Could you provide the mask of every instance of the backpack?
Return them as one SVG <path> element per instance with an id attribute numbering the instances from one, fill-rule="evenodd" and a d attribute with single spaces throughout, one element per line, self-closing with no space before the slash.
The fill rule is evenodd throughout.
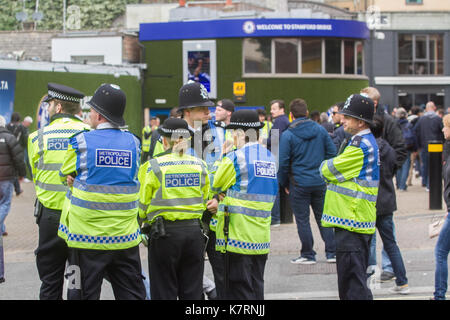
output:
<path id="1" fill-rule="evenodd" d="M 413 126 L 409 121 L 401 126 L 402 131 L 405 144 L 407 150 L 412 150 L 416 148 L 416 143 L 417 145 L 416 138 L 416 137 L 413 131 Z"/>

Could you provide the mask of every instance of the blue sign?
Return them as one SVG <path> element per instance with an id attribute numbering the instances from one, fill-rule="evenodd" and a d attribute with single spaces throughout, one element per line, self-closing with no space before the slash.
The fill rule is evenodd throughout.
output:
<path id="1" fill-rule="evenodd" d="M 189 173 L 185 174 L 166 174 L 165 177 L 165 184 L 166 188 L 175 187 L 193 187 L 200 186 L 200 174 L 198 173 Z"/>
<path id="2" fill-rule="evenodd" d="M 68 148 L 68 139 L 66 138 L 49 138 L 47 142 L 47 150 L 67 150 Z"/>
<path id="3" fill-rule="evenodd" d="M 276 179 L 276 175 L 277 171 L 276 169 L 276 165 L 274 162 L 260 161 L 255 161 L 254 164 L 255 175 L 256 177 L 267 178 L 271 178 Z"/>
<path id="4" fill-rule="evenodd" d="M 127 150 L 122 150 L 100 149 L 96 149 L 96 167 L 110 167 L 127 168 L 131 168 L 132 158 L 132 152 Z"/>
<path id="5" fill-rule="evenodd" d="M 369 38 L 369 30 L 365 22 L 350 20 L 320 19 L 228 19 L 224 20 L 190 21 L 177 22 L 155 23 L 146 23 L 140 24 L 139 40 L 143 41 L 189 39 L 202 39 L 264 37 L 332 37 L 365 39 Z"/>
<path id="6" fill-rule="evenodd" d="M 16 82 L 16 70 L 0 70 L 0 113 L 5 119 L 7 124 L 10 122 L 11 116 L 14 111 L 15 82 Z"/>

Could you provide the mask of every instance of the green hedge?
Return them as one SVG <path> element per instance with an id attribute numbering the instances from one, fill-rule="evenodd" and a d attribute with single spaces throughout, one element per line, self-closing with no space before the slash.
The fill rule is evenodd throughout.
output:
<path id="1" fill-rule="evenodd" d="M 360 79 L 304 78 L 242 78 L 242 39 L 216 39 L 217 59 L 217 87 L 218 99 L 233 97 L 233 81 L 246 81 L 246 102 L 238 105 L 253 106 L 265 106 L 268 110 L 270 101 L 274 99 L 284 99 L 287 106 L 290 101 L 296 98 L 302 98 L 306 100 L 310 110 L 325 111 L 336 102 L 345 101 L 350 94 L 359 92 L 361 88 L 368 86 L 368 80 Z M 170 108 L 178 105 L 178 92 L 183 83 L 182 78 L 182 40 L 171 40 L 169 41 L 151 41 L 143 42 L 145 49 L 145 61 L 149 67 L 145 75 L 144 94 L 144 106 L 152 108 Z M 155 105 L 154 100 L 162 97 L 168 102 L 164 105 Z"/>
<path id="2" fill-rule="evenodd" d="M 34 120 L 36 119 L 37 106 L 41 98 L 47 91 L 47 82 L 53 82 L 63 84 L 77 89 L 89 96 L 92 96 L 96 89 L 103 83 L 113 83 L 119 85 L 126 94 L 127 98 L 127 105 L 124 116 L 131 132 L 140 136 L 143 121 L 141 89 L 140 81 L 136 77 L 130 76 L 120 76 L 120 78 L 116 78 L 112 75 L 90 74 L 55 72 L 25 71 L 18 70 L 16 74 L 15 101 L 14 110 L 20 113 L 22 118 L 28 115 L 32 116 Z M 36 121 L 33 121 L 30 131 L 36 130 Z"/>

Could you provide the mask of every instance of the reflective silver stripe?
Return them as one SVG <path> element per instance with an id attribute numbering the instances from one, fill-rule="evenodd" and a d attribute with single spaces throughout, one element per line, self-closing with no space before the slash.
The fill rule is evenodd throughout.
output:
<path id="1" fill-rule="evenodd" d="M 235 153 L 237 158 L 237 162 L 239 167 L 240 173 L 239 171 L 240 181 L 240 187 L 241 191 L 246 191 L 248 186 L 248 169 L 245 154 L 242 149 L 235 151 Z"/>
<path id="2" fill-rule="evenodd" d="M 237 199 L 242 200 L 256 201 L 272 203 L 275 201 L 276 196 L 264 194 L 251 194 L 239 192 L 234 190 L 228 189 L 227 194 L 227 196 Z"/>
<path id="3" fill-rule="evenodd" d="M 336 178 L 339 182 L 344 182 L 346 180 L 342 174 L 338 171 L 334 165 L 333 160 L 334 159 L 329 159 L 328 161 L 327 159 L 327 164 L 328 168 L 330 171 Z"/>
<path id="4" fill-rule="evenodd" d="M 363 180 L 355 178 L 354 177 L 353 182 L 354 182 L 360 186 L 365 187 L 378 187 L 379 185 L 379 181 L 369 180 L 371 181 L 365 180 Z"/>
<path id="5" fill-rule="evenodd" d="M 173 206 L 188 205 L 203 204 L 203 197 L 194 197 L 192 198 L 186 198 L 166 199 L 157 199 L 155 198 L 151 200 L 151 204 L 149 205 L 156 206 Z"/>
<path id="6" fill-rule="evenodd" d="M 365 192 L 357 191 L 353 190 L 339 186 L 332 184 L 327 185 L 327 189 L 335 192 L 341 194 L 352 197 L 354 198 L 367 200 L 372 202 L 376 202 L 377 198 L 377 196 L 364 193 Z"/>
<path id="7" fill-rule="evenodd" d="M 47 191 L 66 192 L 67 191 L 67 187 L 62 184 L 50 184 L 44 183 L 38 180 L 36 180 L 35 185 L 42 189 L 43 189 Z"/>
<path id="8" fill-rule="evenodd" d="M 147 210 L 149 206 L 149 205 L 144 204 L 140 202 L 139 203 L 139 209 L 143 210 L 144 212 L 147 211 Z"/>
<path id="9" fill-rule="evenodd" d="M 152 212 L 147 215 L 147 220 L 151 221 L 154 217 L 162 213 L 178 212 L 194 214 L 203 214 L 204 210 L 184 210 L 178 209 L 174 208 L 176 209 L 165 209 L 157 210 Z"/>
<path id="10" fill-rule="evenodd" d="M 246 207 L 236 206 L 232 206 L 228 205 L 228 212 L 236 214 L 241 214 L 253 217 L 260 218 L 267 218 L 271 216 L 271 211 L 267 211 L 248 208 Z M 220 204 L 219 207 L 219 211 L 224 211 L 225 204 Z"/>
<path id="11" fill-rule="evenodd" d="M 75 137 L 75 138 L 77 142 L 79 155 L 79 169 L 81 173 L 79 178 L 81 182 L 86 182 L 88 174 L 87 151 L 87 146 L 84 134 L 80 134 Z"/>
<path id="12" fill-rule="evenodd" d="M 94 210 L 129 210 L 136 209 L 138 205 L 138 201 L 126 202 L 118 202 L 110 203 L 100 202 L 96 202 L 84 200 L 77 198 L 72 195 L 71 202 L 71 204 L 84 208 Z"/>
<path id="13" fill-rule="evenodd" d="M 96 185 L 83 183 L 78 180 L 76 180 L 75 179 L 73 187 L 83 191 L 95 193 L 114 194 L 135 194 L 139 192 L 140 187 L 138 183 L 136 186 L 125 186 L 103 185 Z"/>
<path id="14" fill-rule="evenodd" d="M 322 220 L 328 223 L 335 224 L 348 227 L 360 229 L 371 229 L 375 228 L 376 223 L 374 222 L 359 222 L 352 219 L 348 219 L 331 216 L 324 213 L 322 216 Z"/>
<path id="15" fill-rule="evenodd" d="M 48 171 L 59 171 L 62 165 L 63 164 L 57 163 L 50 163 L 44 164 L 42 160 L 41 162 L 39 159 L 39 161 L 35 163 L 35 168 L 38 169 Z"/>

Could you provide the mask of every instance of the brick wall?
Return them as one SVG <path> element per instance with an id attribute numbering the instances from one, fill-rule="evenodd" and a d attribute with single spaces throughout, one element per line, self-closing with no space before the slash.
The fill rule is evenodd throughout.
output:
<path id="1" fill-rule="evenodd" d="M 23 50 L 25 51 L 23 59 L 31 59 L 38 58 L 42 61 L 51 61 L 51 38 L 57 34 L 53 32 L 17 31 L 12 32 L 0 31 L 0 57 L 5 58 L 8 54 L 12 54 L 13 51 L 19 51 Z"/>
<path id="2" fill-rule="evenodd" d="M 141 48 L 139 45 L 139 41 L 137 36 L 135 36 L 124 34 L 122 40 L 123 49 L 122 58 L 123 62 L 134 63 L 140 63 L 141 57 Z"/>

